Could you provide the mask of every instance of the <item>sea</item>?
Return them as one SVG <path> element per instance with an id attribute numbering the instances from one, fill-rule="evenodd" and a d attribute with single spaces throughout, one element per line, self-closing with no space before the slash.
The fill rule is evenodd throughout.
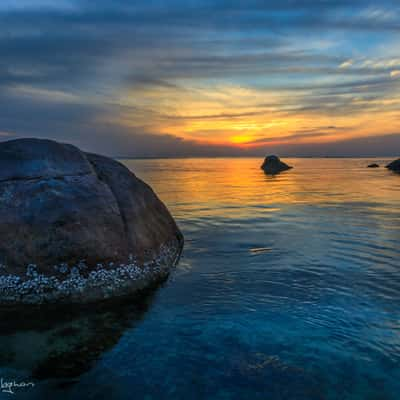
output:
<path id="1" fill-rule="evenodd" d="M 12 398 L 6 390 L 11 388 L 18 399 L 241 400 L 399 400 L 400 391 L 400 176 L 384 168 L 390 159 L 308 158 L 284 159 L 294 169 L 269 177 L 259 168 L 263 160 L 258 158 L 186 158 L 182 159 L 148 159 L 120 160 L 132 171 L 151 186 L 173 215 L 185 237 L 185 248 L 179 263 L 164 283 L 139 299 L 125 299 L 117 304 L 99 306 L 78 312 L 72 309 L 53 314 L 46 312 L 32 320 L 11 313 L 3 316 L 0 325 L 0 396 Z M 380 163 L 381 169 L 366 168 L 372 162 Z"/>

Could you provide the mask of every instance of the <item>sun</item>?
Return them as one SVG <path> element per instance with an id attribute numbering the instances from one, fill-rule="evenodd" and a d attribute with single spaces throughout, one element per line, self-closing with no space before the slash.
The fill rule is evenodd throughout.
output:
<path id="1" fill-rule="evenodd" d="M 230 137 L 229 139 L 232 144 L 244 144 L 249 142 L 252 140 L 252 136 L 247 134 L 243 134 L 239 135 L 235 135 Z"/>

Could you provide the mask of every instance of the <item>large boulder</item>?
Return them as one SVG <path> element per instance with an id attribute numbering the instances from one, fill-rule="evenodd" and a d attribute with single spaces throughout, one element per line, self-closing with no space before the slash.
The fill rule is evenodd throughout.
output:
<path id="1" fill-rule="evenodd" d="M 292 167 L 281 161 L 278 156 L 273 155 L 271 155 L 266 157 L 261 167 L 263 169 L 265 173 L 273 175 L 291 169 Z"/>
<path id="2" fill-rule="evenodd" d="M 392 171 L 396 172 L 400 172 L 400 159 L 397 159 L 386 166 L 386 168 Z"/>
<path id="3" fill-rule="evenodd" d="M 148 185 L 139 179 L 119 162 L 106 157 L 84 153 L 74 146 L 47 140 L 21 139 L 0 143 L 0 304 L 59 302 L 64 303 L 84 303 L 129 294 L 145 288 L 165 278 L 178 259 L 183 245 L 183 237 L 167 209 Z"/>

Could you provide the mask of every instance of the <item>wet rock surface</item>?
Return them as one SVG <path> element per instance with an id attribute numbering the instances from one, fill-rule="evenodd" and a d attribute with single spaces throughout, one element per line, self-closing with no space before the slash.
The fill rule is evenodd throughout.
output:
<path id="1" fill-rule="evenodd" d="M 88 302 L 132 293 L 166 277 L 170 269 L 178 260 L 183 243 L 183 237 L 168 210 L 151 189 L 120 163 L 107 157 L 84 153 L 74 146 L 47 140 L 23 139 L 0 143 L 0 303 Z"/>
<path id="2" fill-rule="evenodd" d="M 386 168 L 392 171 L 396 172 L 400 172 L 400 159 L 397 159 L 386 166 Z"/>
<path id="3" fill-rule="evenodd" d="M 269 174 L 274 175 L 279 173 L 293 168 L 280 160 L 280 158 L 274 155 L 271 155 L 266 157 L 261 167 L 264 171 L 265 173 Z"/>

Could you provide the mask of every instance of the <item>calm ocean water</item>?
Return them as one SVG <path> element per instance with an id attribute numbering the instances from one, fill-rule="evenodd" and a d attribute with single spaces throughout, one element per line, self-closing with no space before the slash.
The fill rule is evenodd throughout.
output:
<path id="1" fill-rule="evenodd" d="M 166 283 L 137 304 L 122 303 L 116 307 L 103 307 L 78 313 L 61 312 L 56 318 L 46 314 L 32 322 L 14 315 L 2 318 L 0 335 L 0 373 L 2 377 L 35 382 L 35 388 L 17 391 L 18 398 L 35 399 L 51 398 L 72 399 L 224 399 L 253 400 L 275 399 L 334 400 L 400 399 L 400 176 L 383 169 L 366 169 L 369 162 L 385 164 L 385 160 L 368 159 L 287 159 L 295 169 L 270 178 L 259 169 L 260 159 L 244 159 L 162 159 L 125 161 L 126 165 L 152 186 L 174 215 L 187 240 L 181 262 Z"/>

